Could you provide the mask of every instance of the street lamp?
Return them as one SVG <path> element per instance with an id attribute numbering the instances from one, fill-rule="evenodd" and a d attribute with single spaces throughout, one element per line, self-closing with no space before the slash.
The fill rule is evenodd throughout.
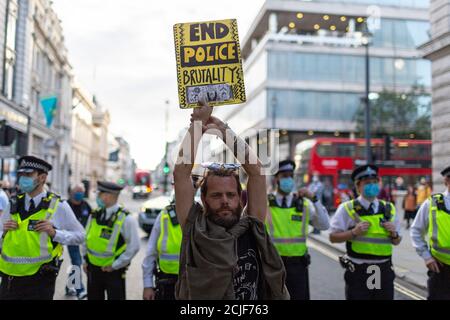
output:
<path id="1" fill-rule="evenodd" d="M 362 45 L 365 47 L 365 70 L 366 68 L 365 77 L 365 94 L 364 98 L 365 106 L 365 128 L 366 150 L 366 156 L 367 164 L 371 164 L 373 162 L 371 146 L 371 129 L 370 106 L 370 59 L 369 52 L 370 38 L 370 34 L 366 28 L 363 36 L 361 40 Z"/>

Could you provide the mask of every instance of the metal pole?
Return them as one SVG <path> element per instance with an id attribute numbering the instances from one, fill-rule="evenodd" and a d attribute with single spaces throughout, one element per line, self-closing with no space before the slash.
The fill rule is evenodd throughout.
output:
<path id="1" fill-rule="evenodd" d="M 4 160 L 5 159 L 1 158 L 1 169 L 0 176 L 0 180 L 3 180 L 4 176 Z"/>
<path id="2" fill-rule="evenodd" d="M 365 58 L 366 64 L 366 81 L 365 104 L 366 102 L 365 109 L 365 127 L 366 149 L 366 156 L 367 164 L 371 164 L 373 161 L 372 157 L 371 142 L 371 131 L 370 108 L 370 102 L 369 98 L 370 84 L 370 70 L 369 47 L 369 41 L 365 44 L 366 50 Z"/>
<path id="3" fill-rule="evenodd" d="M 166 166 L 168 162 L 167 163 L 168 154 L 167 156 L 168 150 L 168 127 L 169 111 L 169 107 L 170 101 L 166 99 L 165 121 L 165 141 L 166 139 L 165 150 L 164 163 L 164 167 Z M 163 190 L 165 195 L 168 191 L 168 174 L 167 174 L 163 172 L 164 176 L 164 188 Z"/>

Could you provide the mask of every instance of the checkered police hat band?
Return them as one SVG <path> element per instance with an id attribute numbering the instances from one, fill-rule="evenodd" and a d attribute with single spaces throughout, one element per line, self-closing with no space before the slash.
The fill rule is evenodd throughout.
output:
<path id="1" fill-rule="evenodd" d="M 285 165 L 280 167 L 278 171 L 280 172 L 283 171 L 292 171 L 294 170 L 294 166 L 291 164 L 287 164 Z"/>
<path id="2" fill-rule="evenodd" d="M 357 180 L 363 177 L 369 176 L 373 176 L 375 177 L 377 176 L 377 172 L 374 170 L 370 168 L 367 168 L 367 170 L 365 170 L 357 175 L 356 174 L 355 180 Z"/>
<path id="3" fill-rule="evenodd" d="M 42 164 L 34 162 L 24 161 L 20 166 L 19 170 L 20 169 L 32 169 L 46 171 L 46 172 L 48 171 L 48 167 L 47 167 Z"/>

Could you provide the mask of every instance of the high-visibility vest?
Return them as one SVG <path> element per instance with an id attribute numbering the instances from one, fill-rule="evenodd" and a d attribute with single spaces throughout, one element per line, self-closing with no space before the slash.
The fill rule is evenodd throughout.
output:
<path id="1" fill-rule="evenodd" d="M 307 252 L 307 246 L 306 242 L 309 222 L 310 210 L 308 202 L 301 198 L 294 198 L 290 208 L 282 208 L 278 206 L 275 196 L 270 194 L 268 199 L 269 201 L 269 212 L 266 221 L 266 226 L 273 242 L 280 256 L 293 257 L 304 256 Z"/>
<path id="2" fill-rule="evenodd" d="M 128 213 L 120 207 L 118 211 L 113 214 L 106 225 L 98 223 L 97 218 L 98 214 L 102 211 L 99 210 L 95 210 L 86 229 L 86 244 L 89 263 L 96 266 L 101 267 L 111 266 L 116 259 L 126 250 L 127 246 L 124 240 L 118 247 L 121 236 L 121 230 L 126 217 Z"/>
<path id="3" fill-rule="evenodd" d="M 357 200 L 352 200 L 344 203 L 344 207 L 351 219 L 353 219 L 356 223 L 365 221 L 371 223 L 366 234 L 359 236 L 347 242 L 347 253 L 350 257 L 366 259 L 371 259 L 390 258 L 392 255 L 392 242 L 389 231 L 388 231 L 380 225 L 380 220 L 384 219 L 392 222 L 396 216 L 395 208 L 392 203 L 381 200 L 379 200 L 378 212 L 374 214 L 368 213 Z"/>
<path id="4" fill-rule="evenodd" d="M 445 208 L 444 196 L 441 194 L 437 194 L 430 197 L 430 202 L 429 223 L 428 234 L 430 241 L 431 252 L 434 257 L 445 264 L 450 265 L 450 209 Z"/>
<path id="5" fill-rule="evenodd" d="M 176 218 L 174 206 L 169 206 L 161 211 L 160 222 L 160 235 L 157 242 L 158 264 L 161 271 L 167 274 L 173 274 L 178 275 L 179 271 L 179 257 L 181 248 L 182 236 L 182 232 L 181 227 Z"/>
<path id="6" fill-rule="evenodd" d="M 59 196 L 49 192 L 41 201 L 38 207 L 39 211 L 22 220 L 20 213 L 25 213 L 25 194 L 20 194 L 10 200 L 10 208 L 11 220 L 16 221 L 19 229 L 7 231 L 4 235 L 0 260 L 0 271 L 6 275 L 19 277 L 24 276 L 30 276 L 36 274 L 43 265 L 62 255 L 63 249 L 62 245 L 57 243 L 52 242 L 51 238 L 47 233 L 34 231 L 34 225 L 37 221 L 48 220 L 52 218 L 58 207 L 60 200 Z"/>

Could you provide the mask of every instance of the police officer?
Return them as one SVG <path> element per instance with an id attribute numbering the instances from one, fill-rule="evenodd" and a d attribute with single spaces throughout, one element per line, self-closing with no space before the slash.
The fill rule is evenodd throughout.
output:
<path id="1" fill-rule="evenodd" d="M 175 300 L 175 284 L 178 278 L 179 268 L 179 256 L 181 247 L 182 233 L 181 227 L 177 219 L 175 209 L 175 201 L 173 200 L 171 204 L 164 208 L 157 217 L 149 239 L 147 253 L 142 265 L 144 285 L 143 300 Z M 154 283 L 153 276 L 156 268 L 156 283 Z"/>
<path id="2" fill-rule="evenodd" d="M 305 188 L 300 189 L 298 193 L 294 193 L 295 184 L 293 179 L 295 167 L 295 163 L 290 160 L 286 160 L 279 163 L 279 168 L 275 176 L 275 181 L 277 185 L 276 193 L 268 195 L 269 207 L 266 224 L 275 246 L 283 261 L 287 272 L 286 284 L 292 300 L 310 300 L 308 266 L 310 262 L 306 241 L 309 224 L 320 230 L 327 230 L 329 226 L 329 220 L 328 213 L 326 209 L 312 192 Z"/>
<path id="3" fill-rule="evenodd" d="M 18 183 L 21 192 L 11 198 L 10 202 L 2 217 L 2 253 L 0 259 L 0 269 L 2 276 L 0 291 L 0 299 L 9 300 L 52 300 L 54 294 L 56 277 L 60 269 L 63 245 L 78 245 L 82 243 L 85 235 L 84 231 L 67 202 L 61 200 L 58 195 L 44 190 L 48 173 L 53 167 L 42 159 L 30 156 L 19 158 Z"/>
<path id="4" fill-rule="evenodd" d="M 359 195 L 356 199 L 345 202 L 339 206 L 331 221 L 330 242 L 335 243 L 346 242 L 347 255 L 340 258 L 342 266 L 346 268 L 344 277 L 346 285 L 346 300 L 394 300 L 394 283 L 395 275 L 391 261 L 392 251 L 392 245 L 398 245 L 401 240 L 400 233 L 400 221 L 393 204 L 376 198 L 380 191 L 378 169 L 375 165 L 365 165 L 355 169 L 351 176 Z"/>
<path id="5" fill-rule="evenodd" d="M 444 179 L 444 183 L 447 189 L 442 193 L 434 194 L 422 204 L 419 209 L 410 231 L 412 242 L 418 254 L 423 258 L 428 269 L 428 282 L 429 300 L 450 300 L 450 197 L 450 165 L 441 172 Z M 427 234 L 431 244 L 427 245 L 425 238 Z"/>
<path id="6" fill-rule="evenodd" d="M 84 268 L 87 273 L 88 279 L 88 300 L 105 300 L 105 291 L 109 300 L 125 300 L 126 296 L 125 273 L 132 259 L 137 254 L 140 245 L 138 233 L 137 222 L 123 207 L 118 205 L 118 198 L 123 187 L 113 183 L 107 182 L 98 182 L 97 208 L 88 219 L 86 230 L 86 242 L 83 250 L 83 254 L 85 261 Z"/>

